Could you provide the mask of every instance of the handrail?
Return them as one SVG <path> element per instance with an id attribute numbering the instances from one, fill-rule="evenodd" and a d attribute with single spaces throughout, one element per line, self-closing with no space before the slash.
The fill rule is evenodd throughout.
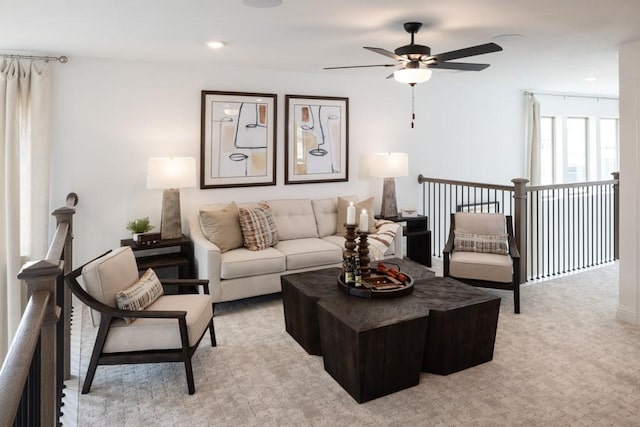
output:
<path id="1" fill-rule="evenodd" d="M 0 401 L 0 426 L 11 426 L 19 406 L 25 382 L 30 370 L 31 361 L 39 339 L 39 333 L 44 321 L 50 294 L 46 291 L 36 291 L 31 295 L 15 336 L 0 372 L 0 396 L 4 396 Z"/>
<path id="2" fill-rule="evenodd" d="M 483 188 L 494 190 L 509 191 L 513 191 L 513 186 L 507 185 L 500 185 L 494 184 L 463 181 L 432 178 L 424 177 L 421 173 L 417 179 L 419 184 L 427 182 L 431 182 L 441 184 L 445 184 L 454 185 Z"/>
<path id="3" fill-rule="evenodd" d="M 583 187 L 592 187 L 606 185 L 615 185 L 620 181 L 617 179 L 613 179 L 611 180 L 593 181 L 581 182 L 558 184 L 546 185 L 530 186 L 526 187 L 526 191 L 529 192 L 558 189 L 576 188 Z"/>

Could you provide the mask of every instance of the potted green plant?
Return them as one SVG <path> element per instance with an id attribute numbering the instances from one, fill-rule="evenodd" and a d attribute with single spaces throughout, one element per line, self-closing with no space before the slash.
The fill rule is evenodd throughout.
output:
<path id="1" fill-rule="evenodd" d="M 134 241 L 138 242 L 140 234 L 146 233 L 152 230 L 154 226 L 150 224 L 150 221 L 148 217 L 140 217 L 142 218 L 137 218 L 131 221 L 127 222 L 126 229 L 132 232 L 132 237 Z"/>

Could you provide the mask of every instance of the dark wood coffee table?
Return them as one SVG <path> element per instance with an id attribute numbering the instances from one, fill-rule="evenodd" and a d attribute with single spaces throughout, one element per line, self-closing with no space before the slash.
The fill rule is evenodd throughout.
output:
<path id="1" fill-rule="evenodd" d="M 412 304 L 408 296 L 386 299 L 366 299 L 345 295 L 321 299 L 318 304 L 320 332 L 325 370 L 359 403 L 365 402 L 418 384 L 420 379 L 423 354 L 427 332 L 428 308 L 419 304 Z"/>
<path id="2" fill-rule="evenodd" d="M 434 277 L 416 282 L 411 298 L 420 306 L 428 307 L 429 311 L 428 327 L 422 368 L 424 372 L 446 375 L 466 369 L 492 360 L 496 335 L 500 303 L 501 298 L 451 278 Z"/>
<path id="3" fill-rule="evenodd" d="M 415 278 L 414 293 L 402 297 L 380 300 L 365 299 L 347 295 L 336 286 L 340 268 L 334 268 L 281 276 L 283 302 L 287 332 L 310 354 L 323 355 L 325 369 L 357 402 L 364 402 L 418 384 L 421 371 L 445 375 L 492 360 L 499 312 L 500 298 L 450 278 L 435 277 L 433 273 L 413 261 L 397 260 L 403 270 Z"/>
<path id="4" fill-rule="evenodd" d="M 317 304 L 320 299 L 343 294 L 337 285 L 337 278 L 341 271 L 341 268 L 328 268 L 306 272 L 290 274 L 281 276 L 282 297 L 283 301 L 286 331 L 311 355 L 322 355 L 320 333 L 318 319 L 318 308 Z M 405 259 L 392 258 L 383 261 L 400 265 L 400 270 L 412 276 L 414 280 L 431 277 L 435 274 L 422 265 L 411 260 Z"/>

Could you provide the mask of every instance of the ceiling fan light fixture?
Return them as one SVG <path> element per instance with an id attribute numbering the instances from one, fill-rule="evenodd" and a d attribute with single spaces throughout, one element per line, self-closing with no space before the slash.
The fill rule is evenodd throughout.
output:
<path id="1" fill-rule="evenodd" d="M 394 73 L 394 79 L 399 82 L 407 84 L 412 85 L 420 83 L 427 81 L 431 78 L 432 72 L 429 68 L 405 68 L 404 69 L 396 70 Z"/>

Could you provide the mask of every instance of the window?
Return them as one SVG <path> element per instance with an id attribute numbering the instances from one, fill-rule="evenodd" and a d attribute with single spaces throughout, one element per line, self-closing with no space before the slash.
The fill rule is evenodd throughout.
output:
<path id="1" fill-rule="evenodd" d="M 545 185 L 556 183 L 584 182 L 590 180 L 606 180 L 611 179 L 611 173 L 618 170 L 618 155 L 619 135 L 617 118 L 609 118 L 565 116 L 541 116 L 540 125 L 540 184 Z"/>
<path id="2" fill-rule="evenodd" d="M 587 133 L 588 119 L 585 117 L 571 117 L 566 119 L 567 124 L 566 139 L 566 166 L 564 169 L 564 182 L 582 182 L 587 180 Z"/>
<path id="3" fill-rule="evenodd" d="M 612 179 L 611 173 L 618 171 L 618 142 L 619 138 L 618 133 L 618 119 L 614 118 L 602 118 L 600 121 L 600 170 L 599 179 L 604 180 Z"/>

